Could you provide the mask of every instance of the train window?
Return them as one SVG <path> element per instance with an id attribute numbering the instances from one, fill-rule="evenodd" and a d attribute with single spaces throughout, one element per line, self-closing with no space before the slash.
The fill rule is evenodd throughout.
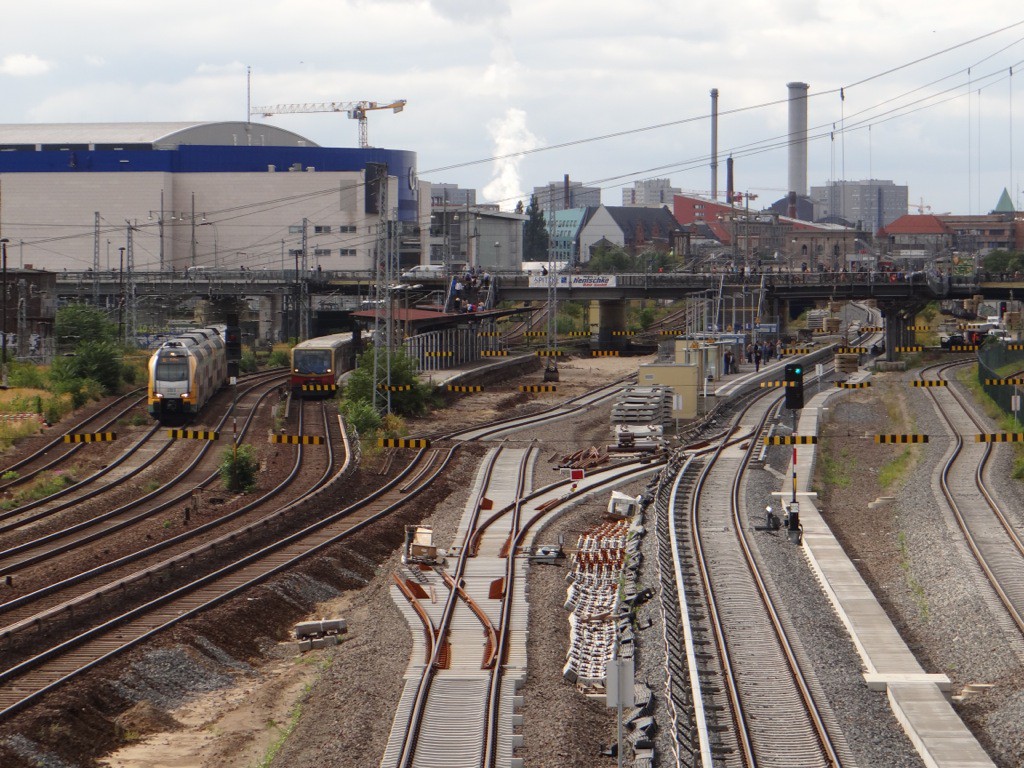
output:
<path id="1" fill-rule="evenodd" d="M 188 366 L 186 358 L 162 358 L 157 361 L 155 372 L 155 379 L 161 381 L 186 381 L 188 377 Z"/>
<path id="2" fill-rule="evenodd" d="M 302 374 L 324 374 L 331 372 L 331 355 L 329 350 L 301 350 L 295 349 L 293 353 L 294 372 Z"/>

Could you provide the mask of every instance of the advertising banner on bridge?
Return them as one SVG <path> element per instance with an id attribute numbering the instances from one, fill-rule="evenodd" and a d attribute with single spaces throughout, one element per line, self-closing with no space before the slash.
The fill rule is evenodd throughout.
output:
<path id="1" fill-rule="evenodd" d="M 530 275 L 528 288 L 548 288 L 552 280 L 556 281 L 556 288 L 603 288 L 616 287 L 616 275 L 592 275 L 582 274 L 560 275 Z"/>

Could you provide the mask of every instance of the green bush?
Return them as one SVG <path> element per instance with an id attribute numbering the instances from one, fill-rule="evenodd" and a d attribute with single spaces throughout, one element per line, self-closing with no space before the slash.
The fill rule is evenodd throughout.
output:
<path id="1" fill-rule="evenodd" d="M 47 424 L 54 424 L 58 422 L 73 409 L 73 398 L 55 396 L 46 399 L 43 405 L 43 417 Z"/>
<path id="2" fill-rule="evenodd" d="M 364 400 L 343 400 L 339 405 L 339 409 L 346 421 L 350 425 L 364 438 L 373 435 L 381 424 L 381 417 L 370 403 Z"/>
<path id="3" fill-rule="evenodd" d="M 290 366 L 290 356 L 288 351 L 286 350 L 275 349 L 269 356 L 267 361 L 268 367 L 284 367 L 286 368 Z"/>
<path id="4" fill-rule="evenodd" d="M 256 355 L 254 351 L 250 349 L 246 349 L 241 356 L 239 364 L 239 371 L 242 373 L 255 373 L 258 369 L 258 363 Z"/>
<path id="5" fill-rule="evenodd" d="M 11 362 L 8 366 L 8 378 L 10 386 L 16 388 L 47 389 L 47 381 L 44 368 L 31 364 L 25 363 Z"/>
<path id="6" fill-rule="evenodd" d="M 416 377 L 416 362 L 401 350 L 397 350 L 392 353 L 390 363 L 390 383 L 394 386 L 411 385 L 411 390 L 392 392 L 390 396 L 391 410 L 396 413 L 408 416 L 423 415 L 433 400 L 434 388 L 418 381 Z M 374 403 L 373 382 L 374 352 L 372 346 L 359 356 L 357 368 L 351 374 L 346 385 L 344 395 L 347 400 Z M 378 372 L 377 381 L 383 381 L 387 378 L 386 355 L 381 351 L 377 359 Z"/>
<path id="7" fill-rule="evenodd" d="M 219 469 L 220 475 L 226 489 L 235 492 L 248 492 L 256 487 L 259 470 L 259 462 L 251 445 L 243 444 L 235 448 L 229 448 L 224 451 Z"/>

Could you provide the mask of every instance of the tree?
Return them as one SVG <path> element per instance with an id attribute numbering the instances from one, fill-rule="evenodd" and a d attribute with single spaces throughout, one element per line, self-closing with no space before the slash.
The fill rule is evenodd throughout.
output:
<path id="1" fill-rule="evenodd" d="M 619 246 L 599 247 L 585 266 L 586 271 L 597 274 L 618 274 L 630 272 L 635 270 L 635 259 Z"/>
<path id="2" fill-rule="evenodd" d="M 416 368 L 415 361 L 401 350 L 396 350 L 391 353 L 390 382 L 392 386 L 410 385 L 411 389 L 403 391 L 394 391 L 390 393 L 392 410 L 401 415 L 420 415 L 426 412 L 428 402 L 431 398 L 432 388 L 419 382 L 416 377 Z M 362 401 L 369 404 L 374 403 L 373 390 L 374 374 L 373 376 L 374 354 L 372 347 L 359 356 L 357 367 L 350 375 L 346 385 L 344 394 L 345 400 L 353 402 Z M 378 354 L 378 383 L 387 379 L 386 356 L 382 349 Z"/>
<path id="3" fill-rule="evenodd" d="M 548 261 L 549 236 L 543 212 L 537 204 L 536 196 L 532 195 L 526 211 L 527 219 L 524 229 L 524 261 Z"/>
<path id="4" fill-rule="evenodd" d="M 76 348 L 81 342 L 117 342 L 117 325 L 109 320 L 103 311 L 85 304 L 70 304 L 57 310 L 54 327 L 57 344 L 63 347 Z"/>
<path id="5" fill-rule="evenodd" d="M 87 340 L 79 343 L 73 356 L 64 356 L 56 358 L 51 368 L 51 380 L 58 384 L 66 384 L 74 380 L 86 380 L 94 382 L 107 394 L 117 392 L 124 378 L 124 365 L 121 360 L 121 350 L 110 341 L 95 341 Z"/>

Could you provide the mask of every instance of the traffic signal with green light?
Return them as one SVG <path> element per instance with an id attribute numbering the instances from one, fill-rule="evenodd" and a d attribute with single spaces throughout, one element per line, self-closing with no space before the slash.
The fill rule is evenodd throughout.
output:
<path id="1" fill-rule="evenodd" d="M 803 408 L 804 404 L 803 379 L 803 364 L 795 363 L 785 365 L 784 375 L 785 385 L 785 407 L 788 409 L 798 410 Z"/>

